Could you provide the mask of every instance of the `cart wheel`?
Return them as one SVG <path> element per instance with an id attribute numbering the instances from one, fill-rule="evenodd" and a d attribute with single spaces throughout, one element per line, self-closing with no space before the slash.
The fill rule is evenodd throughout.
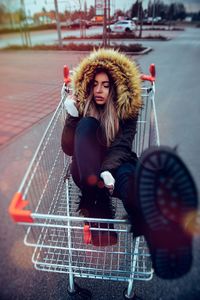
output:
<path id="1" fill-rule="evenodd" d="M 141 298 L 135 294 L 134 295 L 132 298 L 128 298 L 127 295 L 127 288 L 125 288 L 123 292 L 123 296 L 125 300 L 126 299 L 129 300 L 127 299 L 132 300 L 142 300 L 142 298 Z"/>
<path id="2" fill-rule="evenodd" d="M 69 295 L 71 299 L 75 299 L 77 300 L 79 299 L 88 300 L 92 299 L 92 294 L 89 290 L 79 287 L 75 282 L 74 286 L 75 284 L 75 290 L 74 292 L 70 292 L 68 288 L 68 295 Z"/>

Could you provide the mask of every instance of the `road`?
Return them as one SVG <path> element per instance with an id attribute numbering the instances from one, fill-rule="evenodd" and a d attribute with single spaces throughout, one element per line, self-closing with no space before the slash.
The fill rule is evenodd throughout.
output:
<path id="1" fill-rule="evenodd" d="M 178 145 L 178 152 L 187 164 L 193 175 L 200 192 L 200 162 L 199 158 L 200 148 L 200 120 L 199 116 L 200 106 L 199 98 L 200 92 L 199 78 L 200 62 L 199 58 L 200 52 L 200 29 L 189 28 L 183 32 L 179 33 L 176 38 L 168 42 L 152 41 L 143 42 L 146 46 L 151 46 L 154 50 L 147 55 L 137 57 L 142 72 L 147 72 L 150 63 L 155 63 L 157 71 L 156 92 L 156 103 L 160 133 L 161 143 L 174 147 Z M 48 116 L 30 129 L 26 131 L 1 150 L 0 178 L 1 198 L 1 206 L 0 217 L 1 221 L 0 232 L 1 261 L 0 266 L 0 299 L 5 300 L 34 300 L 53 299 L 60 300 L 69 299 L 67 295 L 67 276 L 63 274 L 39 272 L 33 269 L 30 259 L 30 249 L 22 245 L 23 229 L 19 226 L 12 224 L 8 218 L 6 211 L 11 196 L 14 191 L 11 186 L 17 187 L 31 154 L 29 149 L 34 150 L 48 121 Z M 149 282 L 135 282 L 136 293 L 144 300 L 198 300 L 200 293 L 200 237 L 196 236 L 194 242 L 194 262 L 191 272 L 181 279 L 172 281 L 165 281 L 155 277 Z M 93 291 L 93 300 L 99 300 L 122 299 L 122 291 L 126 287 L 125 283 L 105 281 L 101 281 L 78 279 L 79 284 Z M 40 65 L 37 65 L 37 53 L 11 53 L 7 56 L 13 58 L 8 68 L 20 68 L 20 59 L 24 55 L 31 58 L 26 60 L 28 70 L 33 68 L 32 64 L 36 64 L 39 73 Z M 48 81 L 52 73 L 53 80 L 57 74 L 58 68 L 66 62 L 67 54 L 52 52 L 48 54 L 40 52 L 40 56 L 50 61 L 55 60 L 57 64 L 56 68 L 52 67 L 48 73 Z M 39 80 L 35 83 L 35 89 L 39 88 Z M 40 83 L 46 83 L 44 78 Z M 27 78 L 24 83 L 31 79 Z"/>
<path id="2" fill-rule="evenodd" d="M 30 38 L 32 46 L 43 44 L 50 45 L 58 43 L 58 35 L 56 30 L 46 30 L 42 31 L 34 31 L 30 32 Z M 23 45 L 23 41 L 22 37 L 20 33 L 14 33 L 10 34 L 4 34 L 0 35 L 0 48 L 3 48 L 12 45 Z M 155 36 L 156 34 L 157 36 L 161 35 L 169 37 L 173 37 L 177 35 L 177 31 L 166 31 L 160 30 L 155 32 L 155 31 L 154 31 L 147 30 L 143 31 L 143 36 L 151 35 Z M 103 27 L 101 26 L 94 26 L 86 30 L 86 35 L 89 36 L 97 34 L 103 34 Z M 63 28 L 61 34 L 62 38 L 73 36 L 78 37 L 80 37 L 80 30 L 63 30 Z M 66 45 L 67 41 L 68 40 L 66 40 L 62 42 Z M 84 41 L 79 41 L 82 42 Z M 130 42 L 129 40 L 128 43 Z"/>

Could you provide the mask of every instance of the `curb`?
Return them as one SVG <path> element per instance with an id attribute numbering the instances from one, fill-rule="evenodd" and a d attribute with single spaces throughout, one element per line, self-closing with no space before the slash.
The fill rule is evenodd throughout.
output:
<path id="1" fill-rule="evenodd" d="M 87 50 L 82 51 L 78 50 L 55 49 L 31 49 L 33 48 L 25 49 L 12 49 L 2 48 L 1 47 L 0 52 L 7 51 L 41 51 L 39 52 L 50 51 L 65 52 L 70 53 L 70 52 L 74 54 L 87 54 L 91 53 L 92 50 L 89 51 Z M 135 52 L 121 51 L 122 52 L 128 55 L 141 55 L 148 54 L 151 50 L 152 52 L 153 48 L 149 47 L 145 49 L 144 50 Z"/>
<path id="2" fill-rule="evenodd" d="M 144 51 L 134 52 L 125 52 L 126 54 L 133 55 L 143 55 L 147 54 L 153 50 L 153 48 L 149 47 L 143 50 Z"/>

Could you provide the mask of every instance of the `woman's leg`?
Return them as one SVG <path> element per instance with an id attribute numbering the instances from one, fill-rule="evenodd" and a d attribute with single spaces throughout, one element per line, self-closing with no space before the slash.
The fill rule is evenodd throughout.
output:
<path id="1" fill-rule="evenodd" d="M 116 182 L 115 192 L 118 197 L 122 199 L 124 205 L 130 217 L 130 220 L 133 226 L 139 224 L 139 229 L 146 239 L 150 252 L 155 273 L 160 277 L 164 279 L 173 279 L 178 278 L 186 274 L 190 270 L 192 263 L 192 223 L 193 217 L 197 210 L 198 200 L 197 189 L 194 181 L 188 169 L 176 152 L 168 147 L 161 146 L 159 147 L 152 147 L 144 152 L 137 163 L 137 167 L 125 164 L 120 167 L 116 172 L 115 176 Z M 136 211 L 136 217 L 135 219 L 134 210 Z"/>
<path id="2" fill-rule="evenodd" d="M 111 205 L 111 201 L 108 190 L 104 187 L 101 179 L 99 178 L 101 165 L 105 154 L 106 147 L 102 144 L 100 125 L 99 121 L 91 117 L 87 117 L 80 120 L 75 133 L 74 156 L 71 171 L 75 182 L 81 190 L 82 194 L 80 198 L 79 209 L 80 213 L 84 216 L 94 218 L 112 219 L 114 216 Z M 90 225 L 92 235 L 91 240 L 92 244 L 98 246 L 103 246 L 115 244 L 117 241 L 117 236 L 113 229 L 113 224 L 101 223 L 97 224 L 92 222 Z M 106 231 L 96 230 L 96 227 L 107 229 Z"/>
<path id="3" fill-rule="evenodd" d="M 136 166 L 133 164 L 129 163 L 124 163 L 116 170 L 114 175 L 115 179 L 115 186 L 114 193 L 118 198 L 122 200 L 125 209 L 128 214 L 131 214 L 133 210 L 133 205 L 134 199 L 133 201 L 134 195 L 134 184 L 135 170 Z"/>
<path id="4" fill-rule="evenodd" d="M 115 196 L 122 200 L 125 209 L 132 225 L 132 230 L 134 234 L 134 236 L 138 236 L 142 234 L 142 219 L 140 211 L 138 208 L 137 202 L 135 196 L 135 179 L 136 163 L 138 162 L 133 162 L 131 163 L 125 163 L 120 166 L 115 172 L 114 176 L 115 180 L 115 187 L 113 196 Z"/>
<path id="5" fill-rule="evenodd" d="M 78 124 L 75 135 L 74 155 L 78 171 L 80 183 L 81 187 L 90 186 L 94 186 L 98 183 L 101 164 L 105 151 L 105 146 L 102 145 L 98 134 L 100 131 L 100 124 L 98 120 L 92 117 L 86 117 L 82 118 Z"/>
<path id="6" fill-rule="evenodd" d="M 96 192 L 97 186 L 99 179 L 99 175 L 101 163 L 103 157 L 104 149 L 100 142 L 97 135 L 100 125 L 98 120 L 92 117 L 83 117 L 79 122 L 75 133 L 74 150 L 74 154 L 71 169 L 72 176 L 77 186 L 81 189 L 82 193 L 79 209 L 84 210 L 84 214 L 94 215 L 94 208 L 93 208 L 96 196 Z M 90 213 L 85 211 L 90 209 Z"/>

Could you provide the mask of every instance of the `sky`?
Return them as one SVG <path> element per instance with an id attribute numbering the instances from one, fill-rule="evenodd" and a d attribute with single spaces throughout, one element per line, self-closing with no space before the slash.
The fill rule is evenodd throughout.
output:
<path id="1" fill-rule="evenodd" d="M 32 15 L 36 12 L 41 11 L 43 7 L 45 7 L 47 11 L 48 11 L 55 8 L 54 4 L 54 0 L 24 0 L 27 15 Z M 59 11 L 63 12 L 65 10 L 72 10 L 80 8 L 80 4 L 78 3 L 81 3 L 82 7 L 85 0 L 57 0 L 58 4 Z M 183 3 L 188 11 L 200 11 L 200 0 L 162 0 L 164 3 L 169 4 L 175 2 Z M 111 14 L 114 9 L 128 10 L 131 6 L 137 0 L 110 0 L 111 6 Z M 15 8 L 18 2 L 18 6 L 20 2 L 21 1 L 7 0 L 9 1 L 1 0 L 0 1 L 0 3 L 6 2 L 6 3 L 10 2 L 10 9 L 11 7 Z M 86 0 L 87 6 L 88 9 L 92 4 L 94 7 L 95 0 Z M 149 0 L 142 0 L 143 2 L 143 7 L 146 8 Z M 151 0 L 153 4 L 153 2 L 155 0 Z"/>

